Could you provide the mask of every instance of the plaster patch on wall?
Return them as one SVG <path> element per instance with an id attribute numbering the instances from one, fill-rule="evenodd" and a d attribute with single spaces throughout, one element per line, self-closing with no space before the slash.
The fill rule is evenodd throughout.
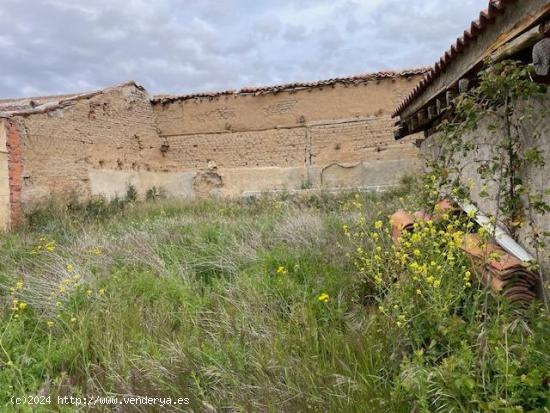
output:
<path id="1" fill-rule="evenodd" d="M 239 197 L 248 192 L 267 192 L 273 190 L 285 190 L 300 189 L 303 183 L 308 180 L 308 169 L 304 166 L 299 167 L 288 167 L 284 168 L 276 167 L 242 168 L 221 169 L 217 171 L 223 178 L 224 185 L 221 191 L 221 195 L 231 197 Z"/>
<path id="2" fill-rule="evenodd" d="M 190 198 L 194 197 L 194 192 L 193 185 L 196 172 L 160 172 L 138 171 L 127 171 L 90 169 L 88 172 L 92 195 L 99 195 L 104 196 L 108 199 L 112 199 L 117 196 L 124 197 L 127 191 L 129 185 L 133 185 L 141 196 L 144 196 L 146 192 L 154 186 L 158 188 L 162 188 L 169 197 Z"/>
<path id="3" fill-rule="evenodd" d="M 363 173 L 362 168 L 362 162 L 357 162 L 359 163 L 347 164 L 333 163 L 322 168 L 320 174 L 320 178 L 321 186 L 330 188 L 347 187 L 360 187 L 362 184 Z"/>

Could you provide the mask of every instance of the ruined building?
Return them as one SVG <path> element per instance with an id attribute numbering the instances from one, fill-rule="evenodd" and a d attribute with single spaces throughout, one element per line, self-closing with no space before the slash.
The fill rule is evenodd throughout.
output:
<path id="1" fill-rule="evenodd" d="M 217 196 L 239 196 L 266 191 L 312 188 L 378 188 L 394 184 L 402 173 L 418 170 L 421 165 L 412 138 L 396 142 L 393 138 L 394 121 L 391 117 L 392 110 L 417 85 L 426 69 L 397 72 L 383 72 L 317 82 L 245 89 L 237 91 L 179 96 L 149 96 L 143 88 L 133 82 L 102 90 L 83 94 L 0 101 L 0 226 L 6 228 L 16 224 L 33 205 L 52 196 L 77 196 L 83 199 L 96 195 L 111 197 L 124 195 L 129 185 L 134 185 L 141 195 L 154 186 L 162 188 L 168 195 L 178 197 Z"/>

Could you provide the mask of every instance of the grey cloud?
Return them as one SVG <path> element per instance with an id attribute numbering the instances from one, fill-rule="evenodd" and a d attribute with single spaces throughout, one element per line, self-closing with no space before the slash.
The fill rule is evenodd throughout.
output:
<path id="1" fill-rule="evenodd" d="M 305 27 L 300 25 L 292 24 L 287 24 L 284 31 L 283 39 L 289 42 L 301 42 L 306 40 L 307 35 L 307 31 Z"/>
<path id="2" fill-rule="evenodd" d="M 260 2 L 252 0 L 106 0 L 36 0 L 29 2 L 18 0 L 3 0 L 0 9 L 0 49 L 2 53 L 2 75 L 0 79 L 0 97 L 73 92 L 107 86 L 130 79 L 139 81 L 152 93 L 187 93 L 196 91 L 237 88 L 250 85 L 312 80 L 392 68 L 396 69 L 431 64 L 451 43 L 486 4 L 486 0 L 409 0 L 405 8 L 403 0 L 268 0 Z"/>

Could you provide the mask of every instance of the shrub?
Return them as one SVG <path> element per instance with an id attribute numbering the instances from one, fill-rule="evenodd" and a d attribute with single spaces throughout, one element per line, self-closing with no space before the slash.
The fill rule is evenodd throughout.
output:
<path id="1" fill-rule="evenodd" d="M 157 201 L 157 200 L 166 198 L 165 192 L 163 188 L 155 186 L 154 186 L 147 190 L 146 195 L 145 197 L 146 201 Z"/>
<path id="2" fill-rule="evenodd" d="M 416 221 L 413 232 L 402 234 L 396 246 L 391 240 L 389 224 L 382 221 L 366 222 L 361 213 L 353 225 L 344 227 L 345 233 L 356 247 L 352 257 L 360 276 L 358 287 L 373 305 L 375 317 L 385 324 L 385 334 L 393 336 L 393 359 L 399 361 L 394 365 L 388 364 L 387 369 L 394 391 L 415 406 L 417 412 L 478 412 L 501 411 L 505 412 L 542 411 L 550 405 L 549 385 L 550 381 L 550 339 L 547 332 L 550 327 L 550 319 L 539 303 L 528 309 L 513 308 L 504 298 L 493 295 L 479 283 L 475 267 L 461 251 L 459 246 L 464 235 L 473 230 L 474 225 L 468 217 L 440 217 L 439 221 Z M 358 201 L 351 205 L 359 210 L 363 207 Z"/>
<path id="3" fill-rule="evenodd" d="M 138 193 L 136 188 L 134 185 L 130 184 L 127 189 L 125 200 L 126 202 L 131 203 L 136 202 L 138 199 Z"/>

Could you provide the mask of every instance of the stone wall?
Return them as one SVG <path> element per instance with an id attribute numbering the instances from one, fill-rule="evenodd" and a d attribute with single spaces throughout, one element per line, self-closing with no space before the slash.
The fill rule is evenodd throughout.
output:
<path id="1" fill-rule="evenodd" d="M 546 162 L 543 168 L 531 166 L 523 169 L 520 174 L 524 184 L 530 188 L 531 193 L 542 195 L 544 200 L 550 204 L 550 194 L 546 192 L 550 187 L 549 181 L 550 173 L 550 142 L 548 138 L 550 133 L 550 90 L 545 99 L 534 101 L 533 116 L 527 116 L 516 123 L 521 125 L 520 132 L 523 139 L 522 143 L 524 148 L 537 147 L 542 151 L 542 155 Z M 461 180 L 463 184 L 471 188 L 472 201 L 486 214 L 494 215 L 496 211 L 496 203 L 494 193 L 495 189 L 494 185 L 489 185 L 485 189 L 489 195 L 488 197 L 479 197 L 483 182 L 476 170 L 483 160 L 488 159 L 495 155 L 495 147 L 498 141 L 505 138 L 503 131 L 498 130 L 494 133 L 490 132 L 489 125 L 495 122 L 485 118 L 480 123 L 479 127 L 463 138 L 467 141 L 474 140 L 479 149 L 471 153 L 461 161 Z M 441 152 L 440 135 L 434 134 L 424 141 L 421 146 L 421 153 L 424 158 L 432 159 L 440 156 Z M 550 231 L 550 221 L 547 214 L 543 215 L 538 214 L 534 216 L 535 225 L 541 233 Z M 529 248 L 532 229 L 526 224 L 518 233 L 523 246 Z M 546 251 L 547 255 L 541 258 L 544 263 L 550 267 L 550 257 Z"/>

